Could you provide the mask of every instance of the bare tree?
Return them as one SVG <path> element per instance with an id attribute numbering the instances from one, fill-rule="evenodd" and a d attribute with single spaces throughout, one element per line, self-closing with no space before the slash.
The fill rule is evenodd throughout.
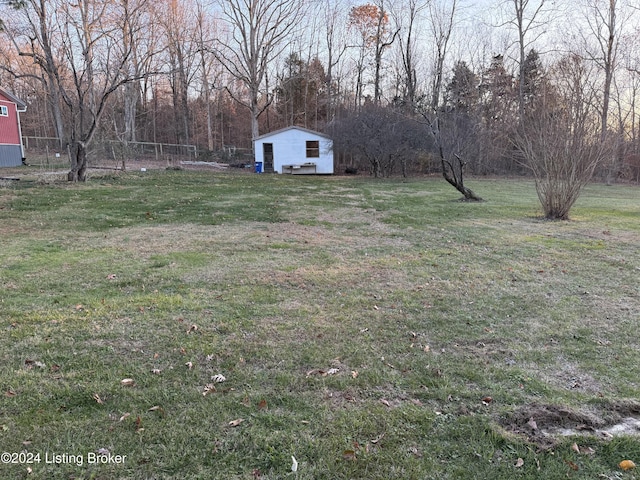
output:
<path id="1" fill-rule="evenodd" d="M 62 44 L 60 48 L 64 59 L 58 70 L 69 71 L 68 75 L 59 74 L 56 79 L 64 102 L 69 110 L 72 119 L 70 144 L 71 158 L 71 168 L 67 178 L 71 181 L 85 181 L 88 166 L 87 151 L 89 145 L 92 141 L 109 98 L 118 88 L 138 79 L 132 75 L 127 66 L 132 55 L 132 51 L 137 36 L 142 34 L 145 25 L 141 13 L 146 5 L 146 0 L 121 0 L 107 4 L 93 0 L 82 0 L 77 4 L 64 4 L 57 10 L 62 20 L 57 33 L 61 38 Z"/>
<path id="2" fill-rule="evenodd" d="M 420 113 L 434 141 L 435 149 L 440 165 L 442 175 L 447 182 L 463 195 L 465 201 L 482 201 L 483 199 L 467 186 L 464 181 L 465 169 L 470 160 L 478 153 L 479 110 L 479 89 L 480 81 L 477 76 L 467 65 L 464 61 L 458 61 L 453 70 L 452 76 L 446 88 L 445 102 L 435 110 L 425 106 Z"/>
<path id="3" fill-rule="evenodd" d="M 366 162 L 370 172 L 374 177 L 388 177 L 394 173 L 399 165 L 403 176 L 408 176 L 408 159 L 420 152 L 430 149 L 429 139 L 424 134 L 423 126 L 415 120 L 404 115 L 392 108 L 367 104 L 359 110 L 348 112 L 331 125 L 334 148 L 342 154 L 350 156 L 358 161 Z"/>
<path id="4" fill-rule="evenodd" d="M 393 44 L 401 29 L 394 27 L 393 34 L 389 28 L 389 13 L 386 8 L 385 4 L 385 0 L 375 0 L 375 5 L 377 9 L 376 27 L 374 39 L 375 52 L 374 59 L 375 64 L 374 85 L 374 104 L 379 105 L 382 94 L 381 82 L 382 72 L 382 57 L 385 50 Z"/>
<path id="5" fill-rule="evenodd" d="M 622 37 L 631 14 L 626 0 L 586 0 L 586 17 L 588 37 L 583 36 L 587 58 L 597 65 L 602 74 L 600 117 L 600 134 L 603 141 L 609 137 L 612 90 L 615 82 L 614 77 L 618 68 L 618 59 Z M 607 182 L 613 182 L 617 176 L 623 160 L 621 154 L 612 156 L 607 167 Z M 619 151 L 622 152 L 623 139 L 619 137 Z"/>
<path id="6" fill-rule="evenodd" d="M 417 60 L 417 43 L 416 35 L 418 18 L 421 12 L 427 8 L 430 0 L 407 0 L 407 2 L 402 4 L 400 9 L 394 10 L 394 15 L 395 21 L 401 33 L 399 37 L 399 48 L 402 65 L 403 79 L 403 86 L 402 101 L 408 105 L 414 105 L 417 99 L 418 82 L 416 66 Z"/>
<path id="7" fill-rule="evenodd" d="M 12 44 L 20 56 L 32 58 L 34 63 L 38 65 L 42 75 L 38 78 L 46 88 L 56 134 L 61 148 L 66 141 L 66 137 L 62 112 L 61 94 L 58 87 L 59 69 L 54 41 L 56 36 L 53 32 L 56 27 L 54 19 L 54 13 L 58 6 L 60 0 L 8 0 L 7 5 L 13 9 L 12 14 L 3 19 L 2 25 L 5 36 Z M 9 70 L 14 76 L 22 74 L 8 64 L 4 68 Z"/>
<path id="8" fill-rule="evenodd" d="M 326 93 L 327 115 L 328 119 L 332 119 L 335 112 L 335 88 L 334 83 L 340 85 L 336 80 L 335 70 L 347 49 L 347 46 L 344 32 L 339 30 L 341 17 L 344 12 L 340 0 L 325 0 L 323 5 L 324 11 L 324 38 L 327 51 L 326 72 Z"/>
<path id="9" fill-rule="evenodd" d="M 248 108 L 251 114 L 252 138 L 259 137 L 259 128 L 258 119 L 269 103 L 269 98 L 260 105 L 261 90 L 271 62 L 287 48 L 303 14 L 304 2 L 297 0 L 221 0 L 222 20 L 227 28 L 226 35 L 218 39 L 222 48 L 215 49 L 214 54 L 232 76 L 242 82 L 248 91 L 248 100 L 243 99 L 228 88 L 228 92 L 242 105 Z"/>
<path id="10" fill-rule="evenodd" d="M 525 86 L 526 64 L 527 52 L 532 44 L 536 42 L 545 32 L 545 28 L 546 23 L 543 17 L 545 13 L 545 4 L 546 0 L 509 0 L 513 8 L 514 19 L 508 22 L 516 27 L 518 38 L 517 42 L 518 48 L 518 63 L 519 67 L 518 80 L 519 89 L 518 92 L 518 103 L 520 118 L 524 117 L 525 111 Z"/>
<path id="11" fill-rule="evenodd" d="M 196 37 L 197 51 L 199 54 L 199 65 L 202 90 L 202 94 L 204 98 L 206 114 L 207 147 L 211 152 L 214 148 L 213 119 L 211 105 L 211 85 L 210 78 L 215 63 L 208 50 L 207 46 L 215 41 L 216 33 L 216 25 L 214 20 L 208 17 L 204 6 L 200 0 L 197 0 L 196 25 Z"/>
<path id="12" fill-rule="evenodd" d="M 625 11 L 624 0 L 586 0 L 586 13 L 587 31 L 589 35 L 583 34 L 584 46 L 587 58 L 596 64 L 603 74 L 600 117 L 600 132 L 603 138 L 607 137 L 609 121 L 611 90 L 613 85 L 613 79 L 618 63 L 618 56 L 621 36 L 630 13 Z"/>
<path id="13" fill-rule="evenodd" d="M 364 74 L 368 60 L 370 60 L 370 51 L 376 34 L 378 18 L 378 9 L 376 5 L 370 4 L 364 4 L 352 7 L 349 13 L 349 29 L 355 36 L 356 45 L 351 45 L 357 49 L 357 55 L 355 59 L 356 80 L 355 83 L 355 107 L 358 108 L 362 105 L 365 84 L 364 79 Z"/>
<path id="14" fill-rule="evenodd" d="M 457 8 L 457 0 L 448 1 L 433 0 L 429 5 L 429 25 L 433 41 L 435 52 L 431 97 L 428 109 L 421 112 L 429 127 L 434 139 L 444 179 L 458 191 L 463 194 L 465 201 L 482 201 L 483 199 L 464 184 L 464 173 L 467 162 L 467 146 L 471 144 L 472 136 L 468 132 L 461 132 L 462 127 L 468 128 L 469 112 L 445 107 L 441 108 L 441 100 L 443 85 L 445 63 L 451 37 L 456 20 Z M 472 89 L 477 89 L 477 85 L 473 85 Z"/>
<path id="15" fill-rule="evenodd" d="M 470 189 L 464 182 L 465 169 L 468 162 L 469 147 L 473 144 L 473 137 L 465 136 L 463 130 L 470 126 L 464 125 L 467 118 L 459 112 L 450 112 L 446 114 L 440 113 L 425 116 L 434 139 L 441 167 L 441 171 L 444 179 L 459 192 L 463 195 L 465 201 L 483 202 L 483 198 Z"/>
<path id="16" fill-rule="evenodd" d="M 435 51 L 434 68 L 432 84 L 432 94 L 430 106 L 433 111 L 437 110 L 440 101 L 446 56 L 448 52 L 448 47 L 456 17 L 457 0 L 433 0 L 429 4 L 429 22 Z"/>
<path id="17" fill-rule="evenodd" d="M 157 20 L 164 36 L 165 48 L 163 57 L 166 62 L 166 69 L 170 84 L 172 94 L 175 138 L 174 143 L 191 143 L 191 136 L 189 91 L 195 79 L 198 62 L 198 7 L 193 0 L 156 0 L 153 6 L 156 10 Z M 193 21 L 194 16 L 196 20 L 196 28 L 194 28 Z"/>
<path id="18" fill-rule="evenodd" d="M 125 64 L 125 68 L 129 77 L 139 79 L 126 83 L 118 93 L 122 101 L 123 114 L 121 127 L 119 127 L 120 119 L 114 119 L 116 135 L 125 145 L 129 142 L 136 142 L 138 138 L 138 127 L 137 123 L 139 107 L 145 98 L 141 81 L 153 75 L 154 67 L 153 62 L 156 56 L 155 51 L 156 23 L 153 17 L 153 10 L 145 7 L 137 12 L 139 18 L 136 23 L 148 25 L 143 35 L 130 35 L 127 31 L 131 24 L 127 22 L 121 25 L 122 29 L 123 50 L 132 52 Z M 131 41 L 136 43 L 130 45 L 126 43 Z"/>
<path id="19" fill-rule="evenodd" d="M 543 105 L 533 114 L 527 116 L 515 138 L 514 142 L 522 157 L 523 163 L 530 168 L 535 178 L 537 193 L 546 218 L 554 220 L 568 220 L 570 210 L 578 198 L 583 187 L 590 181 L 597 166 L 612 153 L 611 142 L 598 135 L 598 119 L 593 110 L 593 91 L 586 87 L 591 73 L 581 58 L 576 55 L 571 55 L 559 61 L 555 67 L 555 91 L 548 92 Z"/>
<path id="20" fill-rule="evenodd" d="M 62 105 L 69 111 L 70 132 L 68 141 L 71 159 L 71 169 L 68 175 L 70 181 L 85 181 L 87 166 L 87 149 L 95 134 L 109 98 L 119 87 L 135 80 L 128 67 L 136 37 L 140 35 L 144 25 L 141 14 L 147 0 L 120 0 L 113 2 L 82 0 L 76 3 L 70 3 L 60 0 L 34 0 L 27 2 L 15 2 L 16 12 L 28 28 L 18 33 L 14 44 L 21 55 L 31 57 L 41 69 L 48 84 L 58 135 L 62 136 Z"/>

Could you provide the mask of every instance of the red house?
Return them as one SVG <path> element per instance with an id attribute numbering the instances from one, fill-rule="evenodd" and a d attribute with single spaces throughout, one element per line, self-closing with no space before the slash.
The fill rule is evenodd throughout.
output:
<path id="1" fill-rule="evenodd" d="M 22 165 L 24 158 L 24 148 L 23 148 L 19 114 L 26 111 L 27 106 L 24 102 L 0 87 L 0 167 L 10 167 Z"/>

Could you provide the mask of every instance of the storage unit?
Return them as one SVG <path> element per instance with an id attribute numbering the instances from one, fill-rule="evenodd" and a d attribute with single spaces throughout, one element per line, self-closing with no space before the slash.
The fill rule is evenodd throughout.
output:
<path id="1" fill-rule="evenodd" d="M 334 174 L 333 142 L 329 137 L 321 133 L 297 126 L 292 126 L 259 136 L 254 143 L 256 168 L 256 172 L 273 172 L 281 174 Z"/>

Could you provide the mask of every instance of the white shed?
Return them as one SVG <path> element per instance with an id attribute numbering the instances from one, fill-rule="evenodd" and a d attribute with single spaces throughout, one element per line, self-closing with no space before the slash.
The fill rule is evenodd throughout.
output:
<path id="1" fill-rule="evenodd" d="M 283 174 L 334 174 L 333 142 L 329 137 L 321 133 L 297 126 L 293 126 L 271 132 L 257 137 L 254 144 L 256 168 L 256 172 L 273 172 Z"/>

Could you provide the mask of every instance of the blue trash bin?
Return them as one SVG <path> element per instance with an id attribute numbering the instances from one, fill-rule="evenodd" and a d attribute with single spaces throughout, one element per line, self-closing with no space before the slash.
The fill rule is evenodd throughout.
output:
<path id="1" fill-rule="evenodd" d="M 263 163 L 261 162 L 256 162 L 255 165 L 255 173 L 261 173 L 263 172 L 262 167 L 263 167 Z"/>

